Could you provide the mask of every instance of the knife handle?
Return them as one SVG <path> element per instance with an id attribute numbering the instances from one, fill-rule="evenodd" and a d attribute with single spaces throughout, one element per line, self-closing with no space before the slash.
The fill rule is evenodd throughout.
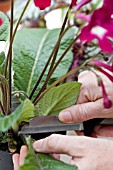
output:
<path id="1" fill-rule="evenodd" d="M 101 124 L 99 123 L 105 119 L 103 118 L 93 118 L 95 119 L 91 119 L 83 122 L 84 130 L 84 135 L 87 136 L 91 136 L 91 135 L 93 131 L 95 126 L 99 124 Z"/>

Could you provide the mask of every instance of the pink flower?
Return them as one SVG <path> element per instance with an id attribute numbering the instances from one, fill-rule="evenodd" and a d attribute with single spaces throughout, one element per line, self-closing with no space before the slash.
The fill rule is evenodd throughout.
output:
<path id="1" fill-rule="evenodd" d="M 3 22 L 1 18 L 0 19 L 0 27 L 3 23 Z"/>
<path id="2" fill-rule="evenodd" d="M 113 76 L 109 74 L 109 73 L 104 70 L 100 68 L 98 68 L 99 71 L 107 76 L 109 79 L 110 80 L 113 82 Z"/>
<path id="3" fill-rule="evenodd" d="M 42 11 L 43 10 L 51 5 L 51 0 L 34 0 L 35 6 L 39 7 Z"/>
<path id="4" fill-rule="evenodd" d="M 113 9 L 112 0 L 104 0 L 102 7 L 94 11 L 92 15 L 90 15 L 90 18 L 87 26 L 84 27 L 81 31 L 80 38 L 82 41 L 86 41 L 89 42 L 96 38 L 97 40 L 98 38 L 99 45 L 102 50 L 106 52 L 110 52 L 113 51 L 113 47 L 112 43 L 109 39 L 109 37 L 112 37 L 113 39 L 113 30 L 112 32 L 113 24 L 113 17 L 112 19 L 113 13 Z"/>
<path id="5" fill-rule="evenodd" d="M 90 63 L 92 63 L 97 66 L 102 67 L 112 72 L 113 72 L 113 65 L 111 66 L 105 63 L 101 62 L 97 60 L 91 60 Z"/>
<path id="6" fill-rule="evenodd" d="M 72 6 L 76 6 L 76 4 L 77 0 L 72 0 Z"/>
<path id="7" fill-rule="evenodd" d="M 100 80 L 100 84 L 102 88 L 103 98 L 104 102 L 103 100 L 104 107 L 108 109 L 109 108 L 113 105 L 112 104 L 111 100 L 109 100 L 109 99 L 106 92 L 105 87 L 102 81 L 103 80 Z"/>
<path id="8" fill-rule="evenodd" d="M 90 63 L 93 63 L 96 67 L 97 65 L 97 68 L 98 70 L 109 78 L 109 80 L 113 82 L 113 76 L 108 72 L 101 68 L 102 67 L 108 70 L 113 73 L 113 63 L 112 66 L 109 65 L 105 63 L 101 62 L 97 60 L 91 60 Z"/>
<path id="9" fill-rule="evenodd" d="M 81 0 L 76 6 L 74 9 L 74 11 L 78 10 L 83 6 L 92 1 L 93 0 Z"/>

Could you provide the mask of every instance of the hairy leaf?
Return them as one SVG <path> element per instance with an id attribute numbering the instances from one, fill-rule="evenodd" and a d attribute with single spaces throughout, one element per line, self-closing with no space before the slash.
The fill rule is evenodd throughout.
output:
<path id="1" fill-rule="evenodd" d="M 53 49 L 58 38 L 59 33 L 60 29 L 49 30 L 47 29 L 24 29 L 17 32 L 17 37 L 16 35 L 13 48 L 14 50 L 13 68 L 14 72 L 14 85 L 16 90 L 21 90 L 25 92 L 26 92 L 28 96 L 32 90 L 44 67 Z M 63 75 L 67 72 L 71 64 L 72 60 L 72 56 L 71 49 L 66 56 L 64 58 L 54 73 L 49 83 L 50 84 L 57 79 Z M 69 30 L 65 35 L 61 42 L 59 52 L 57 57 L 57 61 L 59 58 L 73 39 L 74 35 L 74 31 L 73 30 Z M 46 72 L 37 90 L 38 92 L 42 85 L 45 81 L 46 75 L 47 77 L 48 72 Z"/>
<path id="2" fill-rule="evenodd" d="M 27 122 L 33 117 L 34 117 L 34 107 L 33 103 L 29 100 L 28 99 L 25 103 L 25 104 L 23 108 L 22 113 L 18 121 L 17 122 L 19 125 L 22 121 Z"/>
<path id="3" fill-rule="evenodd" d="M 59 114 L 60 111 L 76 103 L 79 93 L 80 87 L 81 87 L 81 83 L 75 82 L 68 82 L 70 83 L 66 83 L 56 87 L 50 88 L 52 89 L 47 92 L 37 104 L 36 107 L 36 115 L 41 116 L 51 115 L 55 115 Z"/>
<path id="4" fill-rule="evenodd" d="M 35 153 L 33 148 L 31 142 L 28 141 L 29 139 L 27 141 L 29 149 L 28 153 L 25 159 L 24 164 L 18 169 L 21 170 L 27 170 L 25 169 L 30 170 L 78 170 L 78 168 L 74 165 L 70 165 L 55 159 L 55 158 L 52 157 L 48 155 L 44 154 L 37 153 L 37 154 Z"/>
<path id="5" fill-rule="evenodd" d="M 2 19 L 3 23 L 0 27 L 0 41 L 6 41 L 8 37 L 10 24 L 9 25 L 9 21 L 6 15 L 2 12 L 0 12 L 0 18 Z"/>
<path id="6" fill-rule="evenodd" d="M 2 76 L 4 72 L 5 60 L 5 54 L 6 53 L 2 52 L 0 54 L 0 73 Z"/>
<path id="7" fill-rule="evenodd" d="M 0 118 L 3 118 L 4 116 L 1 112 L 0 114 Z"/>
<path id="8" fill-rule="evenodd" d="M 0 117 L 0 132 L 4 132 L 6 131 L 10 128 L 12 128 L 10 127 L 18 121 L 20 122 L 22 121 L 21 116 L 24 117 L 21 115 L 25 115 L 25 112 L 27 116 L 28 115 L 32 114 L 33 110 L 32 111 L 33 107 L 29 112 L 29 110 L 31 106 L 31 101 L 27 100 L 26 100 L 19 106 L 18 106 L 16 110 L 10 115 L 4 117 Z M 26 120 L 26 117 L 25 118 Z"/>

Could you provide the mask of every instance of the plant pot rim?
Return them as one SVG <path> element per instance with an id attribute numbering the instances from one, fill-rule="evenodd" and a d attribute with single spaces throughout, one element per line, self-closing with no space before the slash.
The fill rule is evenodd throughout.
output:
<path id="1" fill-rule="evenodd" d="M 7 170 L 14 170 L 12 158 L 12 153 L 10 153 L 3 151 L 0 150 L 0 169 Z"/>

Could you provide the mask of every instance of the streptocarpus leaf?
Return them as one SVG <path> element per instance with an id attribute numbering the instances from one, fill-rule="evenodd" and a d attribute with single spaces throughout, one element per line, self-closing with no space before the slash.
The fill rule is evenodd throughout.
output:
<path id="1" fill-rule="evenodd" d="M 25 169 L 30 170 L 78 170 L 78 168 L 74 165 L 70 165 L 60 161 L 50 156 L 51 155 L 37 153 L 37 154 L 35 153 L 31 143 L 29 140 L 31 139 L 28 136 L 27 142 L 29 150 L 24 162 L 24 164 L 18 169 L 21 170 L 27 170 Z"/>
<path id="2" fill-rule="evenodd" d="M 0 114 L 0 118 L 3 118 L 4 116 L 1 112 Z"/>
<path id="3" fill-rule="evenodd" d="M 10 24 L 9 25 L 9 21 L 6 15 L 2 12 L 0 12 L 0 18 L 1 18 L 3 23 L 0 27 L 0 41 L 6 41 L 8 37 Z"/>
<path id="4" fill-rule="evenodd" d="M 5 54 L 6 53 L 2 52 L 0 54 L 0 73 L 2 76 L 4 72 L 5 60 Z"/>
<path id="5" fill-rule="evenodd" d="M 25 100 L 22 104 L 18 106 L 16 110 L 10 115 L 2 117 L 0 117 L 0 131 L 3 132 L 7 131 L 10 127 L 11 129 L 11 125 L 12 127 L 14 123 L 15 124 L 18 120 L 20 122 L 22 119 L 19 120 L 19 118 L 23 115 L 21 114 L 25 115 L 25 113 L 29 115 L 30 115 L 30 111 L 32 114 L 33 110 L 33 108 L 32 106 L 32 110 L 29 111 L 29 109 L 32 105 L 31 101 L 29 100 Z"/>
<path id="6" fill-rule="evenodd" d="M 17 32 L 14 43 L 13 47 L 14 51 L 13 65 L 14 75 L 14 86 L 16 90 L 20 90 L 26 92 L 28 96 L 29 96 L 44 67 L 55 45 L 57 41 L 60 30 L 60 29 L 49 30 L 47 29 L 22 29 Z M 50 84 L 54 81 L 61 77 L 62 75 L 66 74 L 71 64 L 73 58 L 71 50 L 66 54 L 66 55 L 55 71 L 50 80 L 49 83 Z M 73 39 L 74 35 L 74 33 L 73 29 L 70 29 L 64 36 L 60 45 L 60 48 L 57 56 L 57 60 L 59 59 L 65 50 Z M 45 81 L 48 72 L 47 70 L 42 80 L 39 85 L 35 94 L 35 96 L 42 86 Z"/>
<path id="7" fill-rule="evenodd" d="M 68 82 L 70 83 L 66 83 L 56 87 L 51 88 L 42 98 L 37 104 L 35 109 L 36 111 L 35 115 L 40 116 L 55 115 L 59 114 L 60 111 L 76 103 L 79 93 L 80 87 L 81 87 L 81 83 L 75 82 Z"/>
<path id="8" fill-rule="evenodd" d="M 18 121 L 17 120 L 18 126 L 22 121 L 27 122 L 32 118 L 34 117 L 34 105 L 33 104 L 30 100 L 26 100 L 26 102 L 23 108 L 22 113 Z"/>

